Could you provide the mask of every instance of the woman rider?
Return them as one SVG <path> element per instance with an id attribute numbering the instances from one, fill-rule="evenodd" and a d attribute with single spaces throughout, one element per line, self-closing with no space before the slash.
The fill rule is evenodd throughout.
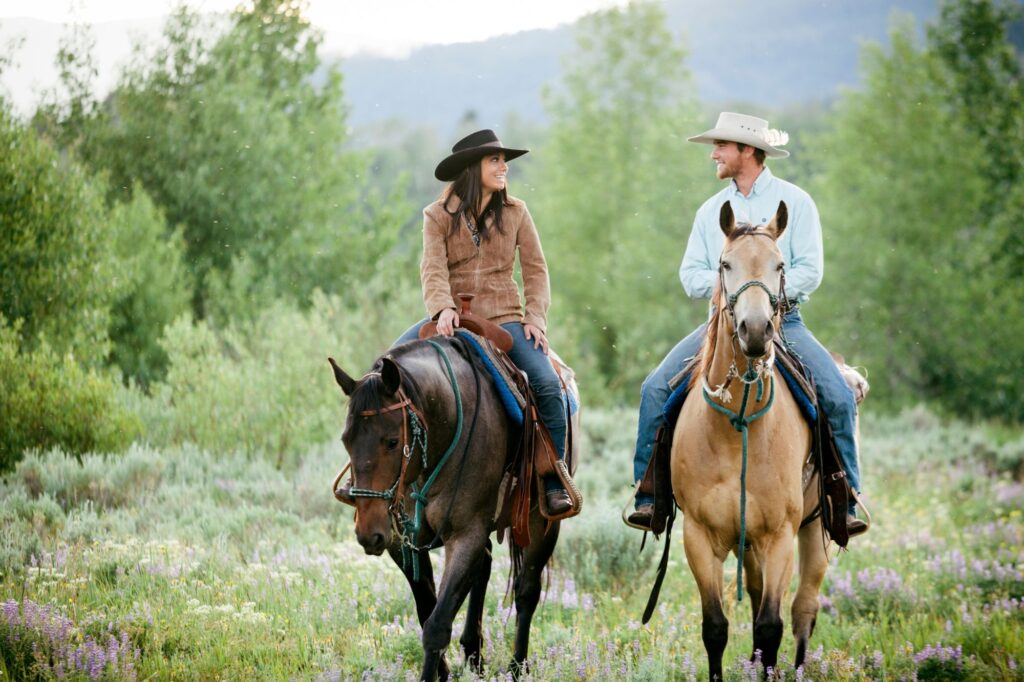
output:
<path id="1" fill-rule="evenodd" d="M 549 432 L 560 460 L 564 460 L 566 435 L 566 414 L 560 382 L 548 358 L 547 315 L 551 300 L 548 270 L 537 231 L 524 201 L 507 195 L 507 163 L 529 151 L 504 147 L 491 129 L 474 132 L 455 143 L 451 153 L 435 168 L 435 178 L 448 184 L 438 200 L 424 208 L 423 253 L 421 264 L 422 293 L 428 317 L 415 324 L 396 341 L 395 345 L 418 338 L 421 326 L 434 319 L 439 334 L 451 336 L 459 323 L 458 293 L 473 293 L 472 312 L 501 326 L 512 335 L 513 345 L 508 354 L 518 368 L 527 373 L 541 420 Z M 571 500 L 556 475 L 544 478 L 548 514 L 555 516 L 572 508 Z M 517 250 L 524 287 L 525 309 L 513 274 Z"/>

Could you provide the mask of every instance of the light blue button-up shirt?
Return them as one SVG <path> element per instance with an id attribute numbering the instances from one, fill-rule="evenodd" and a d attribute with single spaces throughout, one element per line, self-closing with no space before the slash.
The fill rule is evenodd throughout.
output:
<path id="1" fill-rule="evenodd" d="M 820 284 L 823 276 L 824 263 L 820 219 L 815 203 L 807 193 L 795 185 L 775 177 L 766 166 L 756 180 L 749 196 L 743 196 L 733 179 L 724 189 L 707 200 L 697 212 L 679 272 L 680 279 L 687 294 L 693 299 L 710 298 L 718 279 L 718 266 L 725 239 L 719 223 L 720 209 L 729 200 L 737 222 L 756 225 L 767 224 L 774 216 L 780 201 L 785 201 L 788 211 L 788 224 L 778 244 L 784 258 L 786 295 L 804 302 Z"/>

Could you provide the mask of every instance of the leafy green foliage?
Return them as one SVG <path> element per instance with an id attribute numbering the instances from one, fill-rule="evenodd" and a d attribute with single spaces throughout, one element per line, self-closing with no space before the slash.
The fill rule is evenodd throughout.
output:
<path id="1" fill-rule="evenodd" d="M 1017 279 L 1024 277 L 1024 234 L 1008 222 L 1018 223 L 1024 212 L 1024 88 L 1024 70 L 1021 56 L 1009 40 L 1009 27 L 1013 21 L 1024 21 L 1024 9 L 1020 4 L 996 0 L 963 0 L 943 3 L 940 21 L 928 31 L 929 45 L 945 67 L 948 84 L 945 89 L 956 112 L 977 135 L 986 153 L 986 175 L 991 183 L 988 200 L 982 208 L 983 223 L 989 223 L 996 242 L 991 253 L 994 261 L 1007 261 L 1008 270 L 1004 273 Z"/>
<path id="2" fill-rule="evenodd" d="M 110 173 L 112 201 L 125 201 L 136 186 L 142 187 L 165 215 L 169 226 L 181 226 L 195 286 L 194 310 L 205 316 L 208 289 L 231 279 L 233 266 L 248 262 L 250 289 L 241 295 L 253 301 L 246 313 L 279 295 L 305 301 L 314 288 L 343 295 L 351 283 L 367 277 L 392 244 L 409 211 L 400 182 L 383 193 L 371 187 L 370 155 L 345 151 L 347 134 L 340 72 L 332 66 L 323 74 L 317 52 L 322 37 L 302 14 L 306 4 L 297 0 L 260 0 L 234 12 L 225 31 L 181 7 L 167 24 L 163 43 L 150 50 L 140 45 L 107 103 L 91 101 L 87 86 L 92 76 L 88 35 L 75 34 L 65 41 L 58 59 L 67 102 L 42 106 L 36 117 L 37 125 L 95 170 Z"/>
<path id="3" fill-rule="evenodd" d="M 706 315 L 705 304 L 686 305 L 677 274 L 690 223 L 698 205 L 714 191 L 713 175 L 699 162 L 706 150 L 685 142 L 684 131 L 699 128 L 692 83 L 683 66 L 684 52 L 666 27 L 663 10 L 654 3 L 636 3 L 583 18 L 578 28 L 576 50 L 566 59 L 562 92 L 546 94 L 552 123 L 547 140 L 537 154 L 539 167 L 530 180 L 537 190 L 527 197 L 543 239 L 553 287 L 553 340 L 584 377 L 588 401 L 632 398 L 644 376 L 670 348 Z"/>
<path id="4" fill-rule="evenodd" d="M 382 351 L 381 338 L 396 338 L 410 322 L 401 313 L 415 306 L 414 290 L 380 292 L 390 284 L 386 275 L 365 285 L 366 297 L 350 308 L 338 297 L 315 292 L 310 307 L 304 310 L 284 299 L 275 301 L 251 320 L 239 319 L 221 326 L 183 316 L 168 327 L 161 344 L 170 359 L 166 379 L 151 385 L 152 398 L 140 398 L 137 406 L 146 424 L 148 437 L 154 442 L 168 444 L 191 442 L 216 451 L 265 456 L 280 466 L 293 465 L 302 452 L 339 434 L 343 422 L 342 397 L 325 358 L 332 354 L 344 368 L 356 375 Z"/>
<path id="5" fill-rule="evenodd" d="M 346 134 L 340 72 L 331 69 L 322 87 L 316 87 L 312 79 L 320 64 L 316 52 L 321 38 L 301 14 L 301 3 L 288 0 L 262 0 L 232 15 L 230 30 L 212 41 L 205 37 L 197 17 L 181 9 L 168 24 L 165 43 L 151 56 L 139 51 L 113 96 L 108 128 L 97 135 L 89 157 L 96 166 L 110 169 L 115 187 L 128 187 L 137 180 L 165 212 L 170 225 L 183 225 L 189 260 L 201 288 L 211 272 L 228 273 L 236 260 L 247 259 L 276 292 L 302 300 L 316 287 L 338 293 L 345 283 L 366 275 L 392 242 L 388 212 L 378 216 L 362 199 L 365 161 L 356 154 L 342 152 Z"/>
<path id="6" fill-rule="evenodd" d="M 939 21 L 928 29 L 929 47 L 947 68 L 949 83 L 946 91 L 952 105 L 965 119 L 968 126 L 978 134 L 991 161 L 987 174 L 1001 192 L 1008 191 L 1024 177 L 1024 128 L 1020 124 L 1024 100 L 1024 72 L 1020 55 L 1008 39 L 1009 23 L 1024 18 L 1024 9 L 1018 4 L 1000 0 L 948 0 L 941 5 Z"/>
<path id="7" fill-rule="evenodd" d="M 73 349 L 79 360 L 93 364 L 103 359 L 107 351 L 108 306 L 112 293 L 112 255 L 106 247 L 107 232 L 106 217 L 102 194 L 104 187 L 77 164 L 61 159 L 58 153 L 32 131 L 15 120 L 9 112 L 0 109 L 0 227 L 0 314 L 10 320 L 22 320 L 21 335 L 29 347 L 44 337 L 55 351 L 63 353 Z"/>
<path id="8" fill-rule="evenodd" d="M 834 128 L 821 138 L 820 147 L 831 150 L 816 190 L 823 219 L 828 277 L 809 309 L 815 327 L 854 363 L 868 366 L 877 396 L 886 402 L 930 398 L 959 413 L 1024 420 L 1024 396 L 1015 388 L 1018 359 L 1024 354 L 1024 319 L 1011 313 L 1024 298 L 1024 286 L 1012 259 L 1000 257 L 1022 205 L 1018 193 L 996 200 L 991 168 L 1007 158 L 993 159 L 949 89 L 949 70 L 934 52 L 915 46 L 909 25 L 895 29 L 888 54 L 876 47 L 865 50 L 865 91 L 848 93 L 837 110 Z M 993 217 L 993 200 L 1008 206 Z"/>
<path id="9" fill-rule="evenodd" d="M 140 434 L 141 425 L 137 417 L 125 410 L 118 397 L 120 388 L 115 379 L 92 370 L 84 370 L 71 354 L 58 354 L 45 343 L 32 351 L 20 350 L 19 324 L 10 327 L 0 315 L 0 404 L 0 471 L 10 470 L 27 449 L 46 450 L 57 447 L 77 456 L 90 452 L 113 452 L 123 450 Z"/>
<path id="10" fill-rule="evenodd" d="M 180 229 L 167 236 L 167 228 L 162 214 L 140 187 L 135 187 L 128 203 L 118 204 L 112 209 L 109 221 L 115 240 L 113 247 L 117 257 L 118 296 L 112 305 L 110 334 L 112 343 L 110 361 L 120 367 L 125 374 L 143 383 L 148 383 L 162 375 L 166 365 L 166 355 L 158 344 L 165 326 L 188 308 L 191 291 L 189 275 L 184 262 L 184 243 Z"/>

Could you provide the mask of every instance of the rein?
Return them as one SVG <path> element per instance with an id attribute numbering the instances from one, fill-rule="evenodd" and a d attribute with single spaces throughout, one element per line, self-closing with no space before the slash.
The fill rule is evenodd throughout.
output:
<path id="1" fill-rule="evenodd" d="M 750 424 L 765 414 L 773 405 L 775 390 L 775 382 L 773 377 L 770 378 L 770 391 L 768 400 L 765 406 L 747 417 L 745 413 L 751 385 L 756 383 L 758 388 L 755 400 L 760 401 L 763 395 L 764 383 L 759 373 L 751 365 L 741 378 L 744 384 L 744 392 L 738 412 L 734 412 L 725 407 L 714 402 L 707 389 L 706 382 L 702 392 L 704 399 L 712 408 L 728 417 L 731 425 L 742 435 L 742 458 L 740 484 L 740 529 L 737 572 L 737 601 L 742 601 L 742 577 L 746 530 L 745 526 L 746 498 L 746 479 L 748 460 L 748 428 Z"/>
<path id="2" fill-rule="evenodd" d="M 419 580 L 419 548 L 414 542 L 422 527 L 422 519 L 428 493 L 443 467 L 455 450 L 462 433 L 464 414 L 460 389 L 450 360 L 442 347 L 434 341 L 426 340 L 443 359 L 455 398 L 457 419 L 456 430 L 450 444 L 420 489 L 415 482 L 411 483 L 409 496 L 415 501 L 413 516 L 409 518 L 400 502 L 404 496 L 402 489 L 411 455 L 418 446 L 422 455 L 422 470 L 426 471 L 428 464 L 428 446 L 426 422 L 422 414 L 400 386 L 398 392 L 399 402 L 378 410 L 361 411 L 360 416 L 376 416 L 396 410 L 405 408 L 405 417 L 403 421 L 403 460 L 399 474 L 395 482 L 389 489 L 381 491 L 352 487 L 348 496 L 390 500 L 389 511 L 394 519 L 401 524 L 403 568 L 408 560 L 412 562 L 414 582 Z M 410 441 L 409 430 L 413 434 Z"/>

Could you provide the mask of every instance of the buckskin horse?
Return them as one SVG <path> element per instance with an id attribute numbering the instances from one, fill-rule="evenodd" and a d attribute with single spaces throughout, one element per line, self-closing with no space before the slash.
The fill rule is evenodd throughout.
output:
<path id="1" fill-rule="evenodd" d="M 496 530 L 496 511 L 506 463 L 518 444 L 521 428 L 510 421 L 493 382 L 477 355 L 457 336 L 414 341 L 395 348 L 377 360 L 372 370 L 357 381 L 351 378 L 331 359 L 336 381 L 350 401 L 342 440 L 350 456 L 353 480 L 345 501 L 356 507 L 355 530 L 357 538 L 367 554 L 379 555 L 386 551 L 402 570 L 413 593 L 421 628 L 424 657 L 421 680 L 445 679 L 449 672 L 444 654 L 451 640 L 453 619 L 468 595 L 469 601 L 466 624 L 460 640 L 468 664 L 481 672 L 482 614 L 492 560 L 490 535 Z M 555 547 L 559 531 L 558 521 L 547 523 L 534 504 L 529 513 L 529 545 L 519 549 L 511 539 L 516 626 L 514 653 L 509 668 L 517 676 L 526 660 L 531 622 L 540 599 L 542 572 Z M 428 551 L 442 543 L 445 549 L 445 566 L 437 592 Z"/>
<path id="2" fill-rule="evenodd" d="M 819 518 L 801 528 L 805 505 L 801 473 L 812 444 L 812 433 L 774 362 L 772 338 L 780 327 L 783 299 L 783 259 L 777 243 L 787 224 L 787 208 L 781 201 L 774 219 L 766 226 L 737 225 L 729 202 L 721 208 L 720 225 L 726 237 L 719 268 L 720 281 L 714 296 L 714 309 L 694 380 L 704 397 L 693 395 L 683 404 L 673 437 L 671 463 L 673 494 L 684 515 L 684 550 L 702 600 L 702 632 L 712 681 L 722 679 L 722 658 L 728 635 L 728 622 L 723 611 L 723 563 L 731 551 L 738 555 L 737 590 L 744 570 L 753 614 L 753 649 L 760 652 L 764 668 L 775 667 L 784 627 L 780 611 L 793 574 L 794 538 L 799 538 L 799 586 L 790 609 L 797 646 L 795 666 L 802 664 L 818 611 L 818 592 L 827 568 L 826 549 Z"/>

